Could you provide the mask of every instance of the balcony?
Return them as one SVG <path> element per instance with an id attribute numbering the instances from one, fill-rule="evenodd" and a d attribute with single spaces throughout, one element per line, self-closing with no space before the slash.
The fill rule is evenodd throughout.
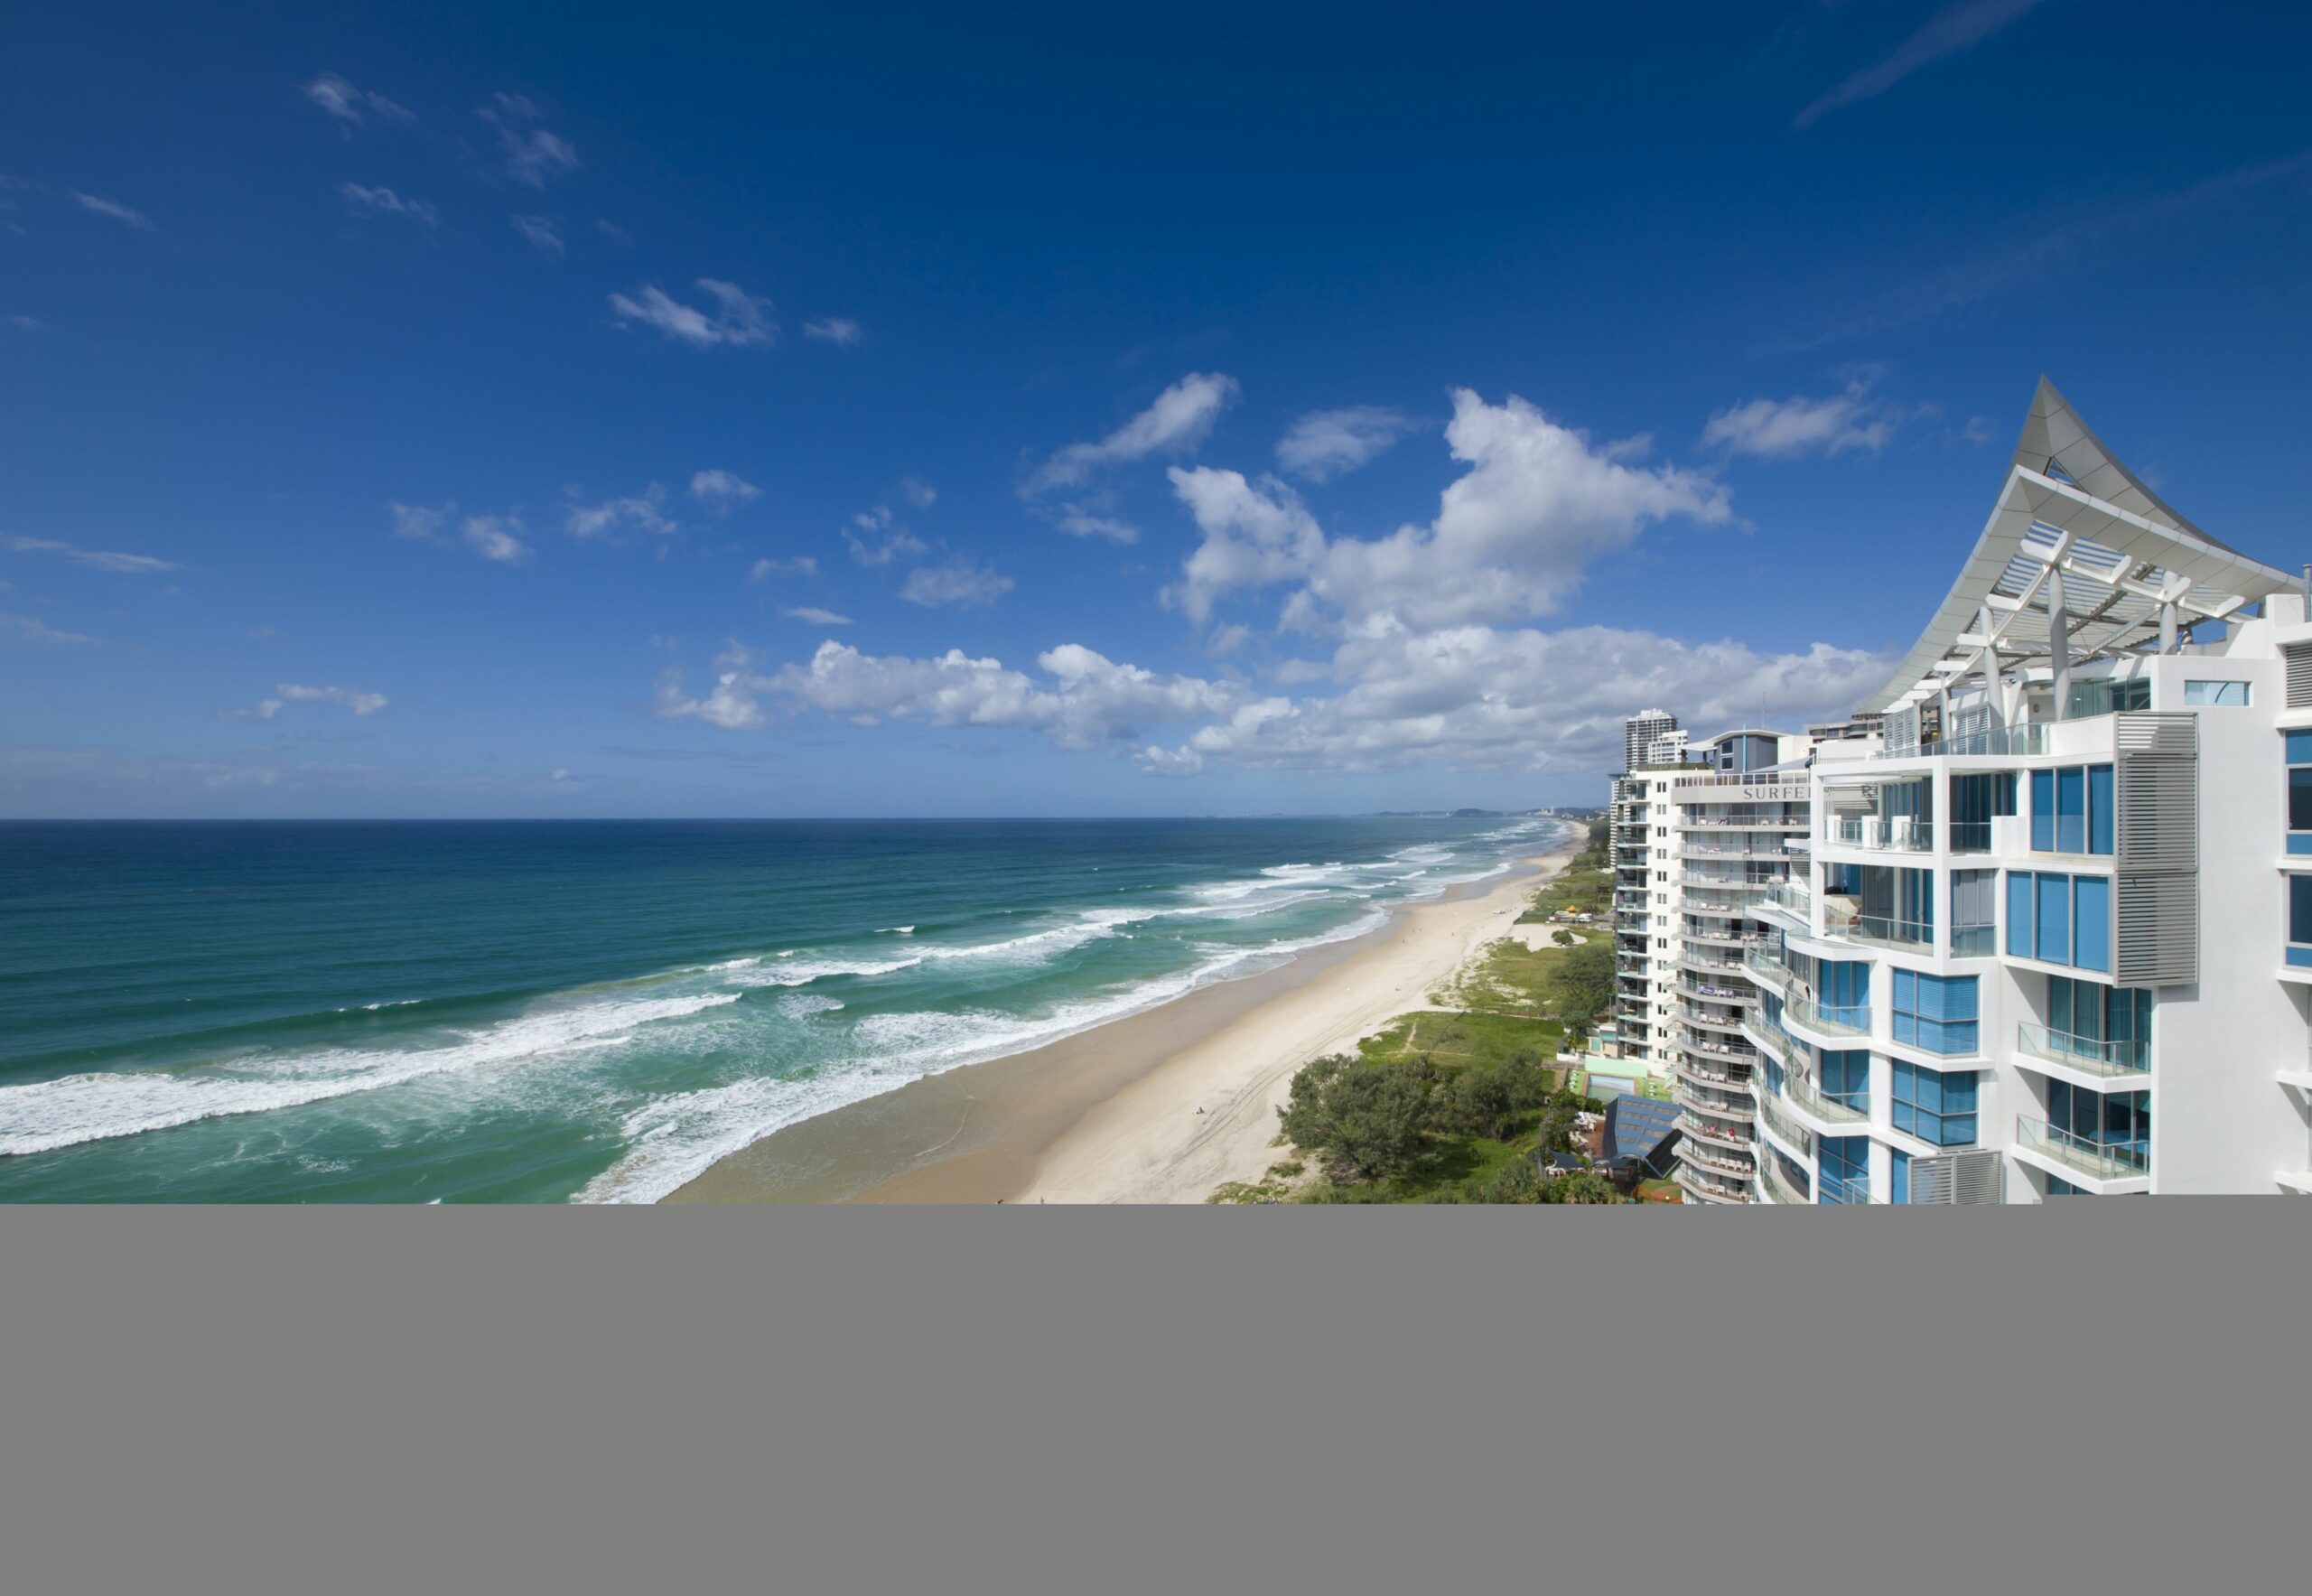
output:
<path id="1" fill-rule="evenodd" d="M 2008 757 L 2044 753 L 2046 750 L 2046 723 L 2035 723 L 2027 725 L 2006 727 L 1904 749 L 1888 749 L 1870 756 L 1874 761 L 1951 757 Z"/>
<path id="2" fill-rule="evenodd" d="M 1852 897 L 1835 895 L 1825 898 L 1825 937 L 1851 943 L 1930 954 L 1934 949 L 1934 931 L 1933 923 L 1889 916 L 1860 914 Z"/>
<path id="3" fill-rule="evenodd" d="M 1713 1146 L 1690 1141 L 1677 1150 L 1677 1155 L 1683 1161 L 1722 1174 L 1738 1181 L 1748 1181 L 1754 1165 L 1748 1156 L 1735 1156 Z"/>
<path id="4" fill-rule="evenodd" d="M 1810 822 L 1805 815 L 1786 815 L 1773 817 L 1709 817 L 1686 814 L 1677 821 L 1678 828 L 1684 830 L 1737 831 L 1780 831 L 1806 829 Z"/>
<path id="5" fill-rule="evenodd" d="M 1786 1068 L 1799 1068 L 1805 1056 L 1802 1048 L 1781 1031 L 1760 1013 L 1755 1010 L 1745 1017 L 1741 1033 L 1759 1053 L 1768 1055 L 1783 1062 Z"/>
<path id="6" fill-rule="evenodd" d="M 1899 852 L 1926 852 L 1932 849 L 1932 822 L 1908 817 L 1832 818 L 1826 823 L 1825 840 L 1841 845 Z"/>
<path id="7" fill-rule="evenodd" d="M 1782 1092 L 1785 1100 L 1801 1112 L 1826 1125 L 1842 1127 L 1868 1125 L 1869 1119 L 1867 1103 L 1856 1104 L 1823 1095 L 1810 1078 L 1791 1070 L 1782 1079 Z"/>
<path id="8" fill-rule="evenodd" d="M 1834 1177 L 1818 1172 L 1816 1181 L 1820 1203 L 1832 1206 L 1883 1204 L 1883 1200 L 1871 1193 L 1867 1176 Z"/>
<path id="9" fill-rule="evenodd" d="M 1677 1124 L 1688 1143 L 1704 1143 L 1730 1151 L 1748 1152 L 1752 1144 L 1747 1132 L 1739 1132 L 1727 1125 L 1711 1124 L 1692 1115 L 1683 1115 Z"/>
<path id="10" fill-rule="evenodd" d="M 1714 1171 L 1690 1165 L 1682 1161 L 1675 1175 L 1678 1183 L 1686 1193 L 1702 1201 L 1720 1204 L 1748 1204 L 1753 1200 L 1747 1186 L 1734 1185 L 1724 1176 Z"/>
<path id="11" fill-rule="evenodd" d="M 1733 845 L 1722 843 L 1699 844 L 1690 842 L 1681 845 L 1680 856 L 1686 860 L 1740 862 L 1779 863 L 1791 856 L 1779 840 L 1766 840 L 1751 845 Z"/>
<path id="12" fill-rule="evenodd" d="M 1701 1115 L 1706 1115 L 1747 1125 L 1755 1119 L 1754 1109 L 1747 1098 L 1736 1098 L 1730 1094 L 1693 1086 L 1682 1079 L 1673 1084 L 1673 1098 L 1683 1107 Z"/>
<path id="13" fill-rule="evenodd" d="M 1750 947 L 1744 955 L 1741 966 L 1753 982 L 1777 992 L 1785 991 L 1792 978 L 1789 968 L 1769 945 Z"/>
<path id="14" fill-rule="evenodd" d="M 1828 1045 L 1836 1046 L 1841 1039 L 1869 1037 L 1870 1033 L 1868 1007 L 1846 1007 L 1824 1011 L 1802 993 L 1793 992 L 1786 999 L 1784 1012 L 1786 1023 L 1794 1022 L 1804 1030 L 1823 1033 L 1833 1039 Z"/>
<path id="15" fill-rule="evenodd" d="M 1682 995 L 1702 1001 L 1729 1005 L 1747 1005 L 1756 1001 L 1756 991 L 1748 986 L 1729 986 L 1705 981 L 1690 979 L 1680 983 L 1678 990 Z"/>
<path id="16" fill-rule="evenodd" d="M 1996 926 L 1986 924 L 1953 925 L 1950 933 L 1950 952 L 1953 957 L 1987 957 L 1996 955 Z"/>
<path id="17" fill-rule="evenodd" d="M 2018 1031 L 2018 1052 L 2103 1081 L 2148 1077 L 2150 1068 L 2148 1044 L 2141 1040 L 2111 1041 L 2089 1039 L 2032 1025 L 2020 1025 Z"/>
<path id="18" fill-rule="evenodd" d="M 1747 1074 L 1738 1075 L 1726 1069 L 1711 1069 L 1709 1061 L 1682 1057 L 1673 1067 L 1679 1075 L 1705 1084 L 1711 1088 L 1748 1091 L 1751 1087 L 1751 1079 Z"/>
<path id="19" fill-rule="evenodd" d="M 1767 1130 L 1799 1157 L 1811 1162 L 1814 1154 L 1813 1132 L 1786 1118 L 1776 1109 L 1771 1094 L 1761 1092 L 1757 1098 L 1759 1116 Z"/>
<path id="20" fill-rule="evenodd" d="M 1757 1165 L 1772 1200 L 1778 1204 L 1795 1206 L 1807 1206 L 1811 1200 L 1804 1190 L 1793 1184 L 1786 1176 L 1778 1159 L 1769 1153 L 1757 1159 Z"/>
<path id="21" fill-rule="evenodd" d="M 2149 1177 L 2149 1153 L 2148 1145 L 2094 1142 L 2037 1118 L 2018 1115 L 2016 1120 L 2016 1144 L 2098 1181 L 2140 1181 Z"/>

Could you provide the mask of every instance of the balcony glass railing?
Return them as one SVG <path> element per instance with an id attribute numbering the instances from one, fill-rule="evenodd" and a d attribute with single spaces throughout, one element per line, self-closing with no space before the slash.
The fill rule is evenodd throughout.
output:
<path id="1" fill-rule="evenodd" d="M 1673 1098 L 1681 1106 L 1700 1114 L 1713 1115 L 1722 1119 L 1746 1124 L 1755 1117 L 1753 1106 L 1748 1098 L 1737 1098 L 1729 1094 L 1711 1091 L 1679 1081 L 1672 1087 Z"/>
<path id="2" fill-rule="evenodd" d="M 1862 914 L 1851 911 L 1852 899 L 1834 896 L 1826 901 L 1825 935 L 1850 941 L 1901 948 L 1932 949 L 1934 938 L 1933 923 L 1891 916 Z"/>
<path id="3" fill-rule="evenodd" d="M 1977 925 L 1954 925 L 1951 929 L 1951 955 L 1955 957 L 1990 957 L 1996 953 L 1996 926 L 1989 924 Z"/>
<path id="4" fill-rule="evenodd" d="M 1764 1181 L 1773 1200 L 1779 1204 L 1804 1206 L 1810 1201 L 1803 1188 L 1794 1184 L 1788 1178 L 1779 1161 L 1769 1153 L 1759 1158 L 1757 1162 Z"/>
<path id="5" fill-rule="evenodd" d="M 1876 760 L 1945 757 L 2009 756 L 2046 752 L 2046 731 L 2044 723 L 2035 723 L 2028 725 L 2008 727 L 1906 748 L 1887 749 L 1870 757 Z"/>
<path id="6" fill-rule="evenodd" d="M 1769 946 L 1754 946 L 1746 950 L 1742 961 L 1745 971 L 1755 982 L 1778 991 L 1786 986 L 1791 977 L 1791 972 L 1782 957 Z"/>
<path id="7" fill-rule="evenodd" d="M 1769 1095 L 1761 1093 L 1758 1101 L 1759 1115 L 1768 1127 L 1788 1145 L 1811 1161 L 1813 1154 L 1813 1137 L 1812 1132 L 1784 1116 L 1775 1106 Z"/>
<path id="8" fill-rule="evenodd" d="M 1954 853 L 1987 853 L 1991 847 L 1991 824 L 1988 819 L 1962 820 L 1954 819 L 1948 823 L 1949 849 Z"/>
<path id="9" fill-rule="evenodd" d="M 1832 819 L 1826 823 L 1827 840 L 1845 845 L 1884 850 L 1921 852 L 1932 849 L 1931 824 L 1925 820 L 1905 817 L 1861 817 Z"/>
<path id="10" fill-rule="evenodd" d="M 1871 1194 L 1867 1176 L 1836 1177 L 1819 1173 L 1816 1181 L 1820 1202 L 1826 1205 L 1867 1205 L 1882 1201 Z"/>
<path id="11" fill-rule="evenodd" d="M 2037 1026 L 2019 1025 L 2017 1047 L 2025 1055 L 2063 1064 L 2105 1079 L 2147 1075 L 2150 1069 L 2149 1044 L 2140 1039 L 2114 1041 L 2085 1038 Z"/>
<path id="12" fill-rule="evenodd" d="M 1865 1006 L 1821 1007 L 1802 994 L 1793 994 L 1785 1000 L 1785 1013 L 1800 1024 L 1811 1029 L 1844 1036 L 1868 1037 L 1870 1027 L 1869 1009 Z"/>
<path id="13" fill-rule="evenodd" d="M 1688 1165 L 1682 1162 L 1676 1177 L 1680 1184 L 1690 1192 L 1708 1201 L 1745 1204 L 1751 1202 L 1752 1198 L 1747 1185 L 1732 1181 L 1729 1178 L 1716 1171 Z"/>
<path id="14" fill-rule="evenodd" d="M 2098 1180 L 2119 1180 L 2142 1177 L 2149 1174 L 2149 1150 L 2147 1143 L 2104 1143 L 2093 1141 L 2037 1118 L 2018 1115 L 2016 1121 L 2017 1142 Z"/>
<path id="15" fill-rule="evenodd" d="M 1795 1072 L 1787 1072 L 1782 1083 L 1784 1097 L 1795 1106 L 1822 1120 L 1844 1125 L 1868 1124 L 1867 1100 L 1827 1097 L 1819 1091 L 1809 1078 Z"/>

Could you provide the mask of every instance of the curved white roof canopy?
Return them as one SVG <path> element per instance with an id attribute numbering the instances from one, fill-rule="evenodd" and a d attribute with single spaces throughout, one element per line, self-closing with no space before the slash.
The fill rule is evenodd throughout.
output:
<path id="1" fill-rule="evenodd" d="M 2296 577 L 2240 554 L 2183 518 L 2112 454 L 2043 376 L 1994 509 L 1951 592 L 1886 685 L 1859 707 L 1881 712 L 1930 695 L 1942 685 L 1978 669 L 1994 644 L 2000 669 L 2052 663 L 2048 573 L 2062 571 L 2071 664 L 2157 644 L 2163 603 L 2174 600 L 2180 622 L 2222 616 L 2298 583 Z"/>

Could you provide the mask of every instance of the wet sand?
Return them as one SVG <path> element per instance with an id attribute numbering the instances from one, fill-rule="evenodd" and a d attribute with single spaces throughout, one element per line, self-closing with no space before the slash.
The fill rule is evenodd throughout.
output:
<path id="1" fill-rule="evenodd" d="M 1276 1113 L 1294 1072 L 1311 1058 L 1347 1049 L 1403 1013 L 1428 1006 L 1428 994 L 1486 943 L 1506 933 L 1543 873 L 1555 873 L 1578 848 L 1574 844 L 1494 878 L 1401 910 L 1383 927 L 1361 938 L 1310 951 L 1274 970 L 1198 990 L 1164 1005 L 1027 1052 L 947 1071 L 780 1130 L 717 1163 L 665 1199 L 676 1202 L 1200 1202 L 1226 1181 L 1256 1181 L 1275 1158 Z"/>

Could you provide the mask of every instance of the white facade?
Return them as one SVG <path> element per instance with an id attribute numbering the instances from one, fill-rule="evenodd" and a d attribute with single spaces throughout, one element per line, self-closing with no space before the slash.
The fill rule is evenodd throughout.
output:
<path id="1" fill-rule="evenodd" d="M 2312 628 L 2296 577 L 2238 554 L 2193 526 L 2133 478 L 2044 382 L 1990 521 L 1943 607 L 1888 686 L 1863 709 L 1885 712 L 1885 741 L 1819 743 L 1807 775 L 1810 861 L 1757 909 L 1775 939 L 1748 952 L 1757 995 L 1744 1013 L 1745 1080 L 1723 1097 L 1752 1109 L 1754 1201 L 2031 1201 L 2076 1192 L 2312 1190 Z"/>
<path id="2" fill-rule="evenodd" d="M 1655 741 L 1678 731 L 1679 723 L 1676 716 L 1658 709 L 1648 709 L 1627 718 L 1625 722 L 1625 751 L 1623 768 L 1625 771 L 1636 770 L 1649 761 Z"/>

